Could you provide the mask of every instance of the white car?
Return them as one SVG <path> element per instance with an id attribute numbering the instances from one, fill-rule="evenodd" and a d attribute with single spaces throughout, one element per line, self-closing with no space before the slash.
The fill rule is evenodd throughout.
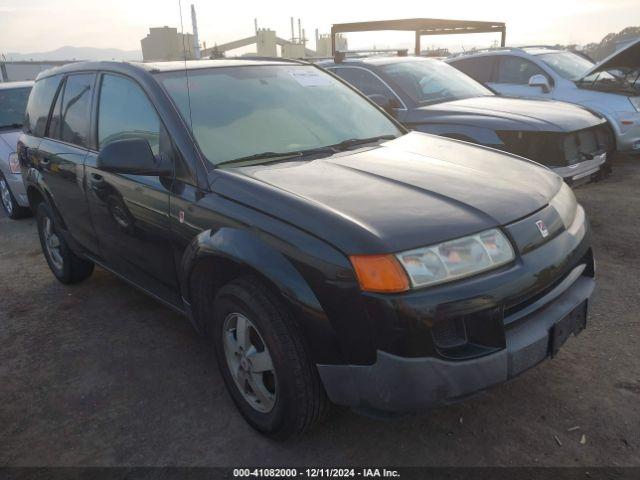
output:
<path id="1" fill-rule="evenodd" d="M 27 103 L 33 82 L 12 82 L 0 83 L 0 203 L 8 217 L 14 219 L 20 218 L 30 214 L 29 204 L 23 183 L 16 149 L 18 139 L 21 132 Z"/>
<path id="2" fill-rule="evenodd" d="M 610 123 L 615 133 L 617 151 L 640 153 L 640 40 L 616 52 L 596 65 L 584 56 L 568 51 L 545 47 L 502 48 L 471 52 L 448 58 L 447 62 L 497 92 L 506 96 L 547 98 L 564 101 L 581 105 L 604 116 Z"/>

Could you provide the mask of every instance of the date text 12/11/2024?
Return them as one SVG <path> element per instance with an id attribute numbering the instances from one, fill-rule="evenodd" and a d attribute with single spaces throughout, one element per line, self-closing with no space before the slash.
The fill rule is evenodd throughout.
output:
<path id="1" fill-rule="evenodd" d="M 245 477 L 254 478 L 295 478 L 299 477 L 316 478 L 354 478 L 358 477 L 367 478 L 399 478 L 400 474 L 397 470 L 382 468 L 364 468 L 360 469 L 348 468 L 307 468 L 302 470 L 298 470 L 294 468 L 268 468 L 266 469 L 260 468 L 254 469 L 233 469 L 233 478 L 241 478 Z"/>

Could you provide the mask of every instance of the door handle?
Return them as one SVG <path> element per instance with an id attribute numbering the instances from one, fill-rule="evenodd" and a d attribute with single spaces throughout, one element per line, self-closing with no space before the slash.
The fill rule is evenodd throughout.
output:
<path id="1" fill-rule="evenodd" d="M 48 165 L 50 163 L 50 159 L 47 157 L 42 157 L 40 161 L 41 164 L 44 165 Z"/>
<path id="2" fill-rule="evenodd" d="M 99 174 L 95 173 L 91 173 L 91 176 L 93 180 L 97 181 L 101 181 L 103 180 L 103 176 Z"/>

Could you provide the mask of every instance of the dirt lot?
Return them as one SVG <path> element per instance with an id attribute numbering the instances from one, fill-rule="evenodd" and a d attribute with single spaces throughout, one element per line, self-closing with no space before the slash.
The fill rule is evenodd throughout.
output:
<path id="1" fill-rule="evenodd" d="M 334 465 L 640 465 L 640 248 L 640 159 L 617 159 L 614 172 L 607 181 L 579 188 L 577 193 L 592 221 L 598 266 L 598 286 L 587 330 L 566 344 L 560 355 L 510 382 L 464 403 L 390 420 L 374 420 L 344 411 L 309 434 L 284 444 L 270 441 L 252 431 L 235 410 L 205 344 L 193 332 L 188 322 L 100 269 L 86 283 L 69 288 L 54 281 L 41 254 L 33 219 L 14 222 L 0 217 L 0 466 L 81 465 Z"/>

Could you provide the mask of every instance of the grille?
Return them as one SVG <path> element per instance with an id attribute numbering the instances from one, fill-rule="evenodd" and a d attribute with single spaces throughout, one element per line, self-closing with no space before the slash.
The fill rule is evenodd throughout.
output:
<path id="1" fill-rule="evenodd" d="M 501 148 L 507 151 L 533 160 L 547 166 L 554 167 L 572 165 L 589 159 L 594 155 L 612 151 L 614 146 L 614 140 L 613 133 L 608 124 L 597 126 L 569 133 L 542 132 L 503 131 L 497 132 L 504 143 Z"/>
<path id="2" fill-rule="evenodd" d="M 436 346 L 443 349 L 449 349 L 461 346 L 467 343 L 467 336 L 464 322 L 462 318 L 455 318 L 436 322 L 432 329 L 432 333 Z"/>
<path id="3" fill-rule="evenodd" d="M 612 146 L 612 135 L 608 126 L 604 125 L 583 130 L 566 135 L 563 141 L 563 150 L 568 165 L 572 165 L 588 159 L 594 155 L 609 151 Z"/>

